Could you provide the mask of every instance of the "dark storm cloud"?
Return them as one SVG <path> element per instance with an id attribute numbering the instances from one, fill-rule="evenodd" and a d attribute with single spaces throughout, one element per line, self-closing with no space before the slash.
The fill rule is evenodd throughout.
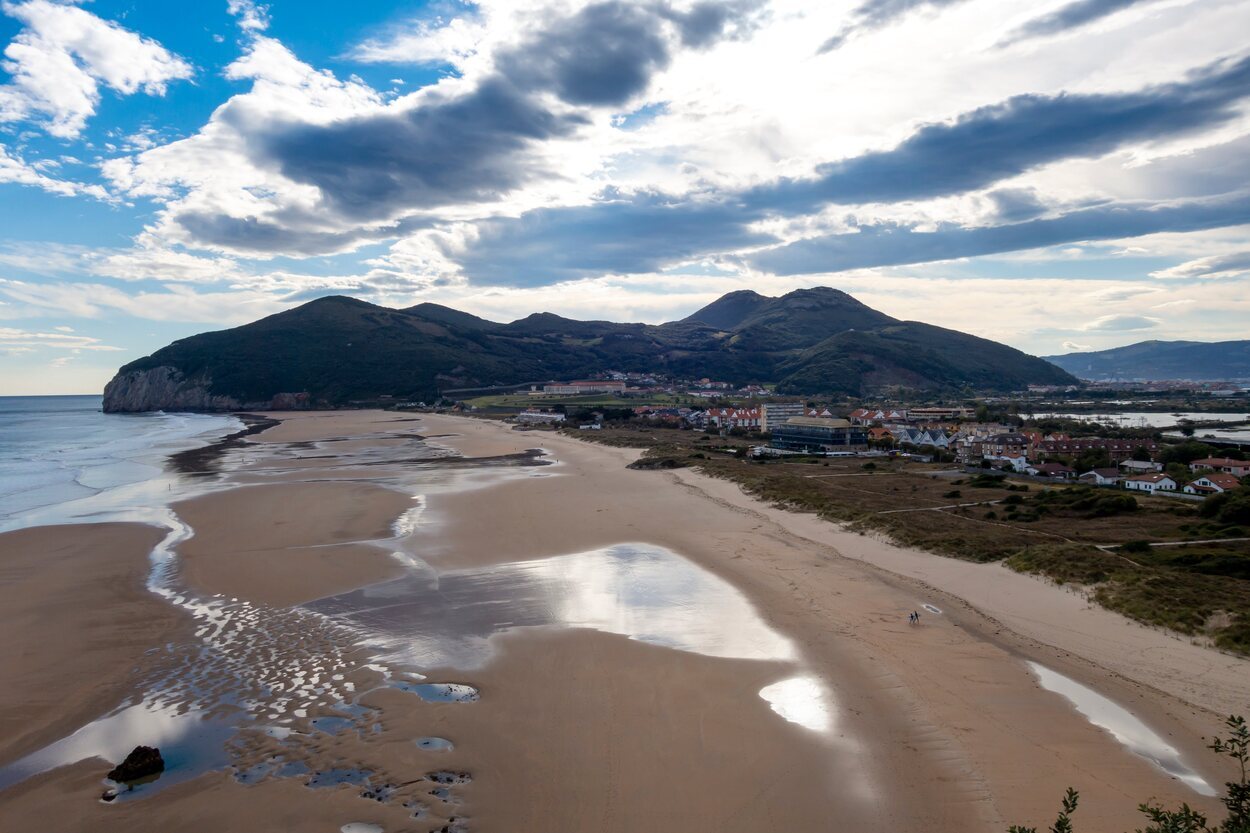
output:
<path id="1" fill-rule="evenodd" d="M 178 214 L 173 219 L 202 245 L 246 255 L 277 255 L 310 256 L 349 249 L 362 244 L 390 239 L 412 233 L 429 226 L 430 220 L 423 218 L 408 218 L 381 228 L 356 228 L 346 231 L 324 231 L 312 219 L 293 211 L 261 218 L 253 217 L 239 218 L 221 214 L 196 211 L 186 211 Z"/>
<path id="2" fill-rule="evenodd" d="M 428 99 L 417 108 L 319 124 L 298 123 L 273 126 L 254 137 L 258 155 L 293 181 L 318 187 L 326 210 L 349 221 L 371 221 L 456 204 L 491 201 L 532 180 L 558 175 L 537 163 L 534 148 L 546 140 L 567 137 L 588 120 L 583 110 L 553 112 L 545 96 L 550 93 L 573 107 L 617 106 L 644 92 L 655 73 L 669 66 L 677 41 L 702 47 L 745 26 L 759 4 L 753 0 L 730 3 L 700 3 L 681 13 L 666 5 L 609 0 L 549 21 L 540 32 L 496 58 L 496 68 L 467 94 Z M 252 239 L 268 230 L 241 225 L 238 232 Z M 220 222 L 215 239 L 229 236 L 228 223 Z"/>
<path id="3" fill-rule="evenodd" d="M 664 21 L 649 8 L 622 2 L 608 2 L 591 6 L 543 32 L 530 43 L 504 56 L 499 62 L 500 73 L 522 88 L 550 90 L 567 102 L 580 105 L 619 105 L 644 90 L 655 72 L 667 67 L 671 59 L 669 42 L 662 26 Z"/>
<path id="4" fill-rule="evenodd" d="M 1029 39 L 1048 36 L 1084 26 L 1128 7 L 1142 3 L 1153 2 L 1153 0 L 1076 0 L 1048 14 L 1032 19 L 1008 35 L 1000 45 L 1007 45 Z"/>
<path id="5" fill-rule="evenodd" d="M 1085 241 L 1117 239 L 1164 232 L 1190 232 L 1250 222 L 1250 194 L 1244 193 L 1214 200 L 1190 201 L 1170 205 L 1112 204 L 1073 211 L 1052 219 L 1037 219 L 1020 223 L 972 228 L 945 226 L 934 231 L 918 232 L 901 225 L 864 226 L 857 232 L 802 240 L 748 257 L 748 262 L 760 269 L 781 275 L 812 274 L 860 268 L 902 265 L 1003 253 Z"/>
<path id="6" fill-rule="evenodd" d="M 570 134 L 584 119 L 577 115 L 556 115 L 500 78 L 492 78 L 467 95 L 430 102 L 416 109 L 345 120 L 325 125 L 299 124 L 277 129 L 263 137 L 263 151 L 290 180 L 317 186 L 329 208 L 345 217 L 361 220 L 388 217 L 403 209 L 419 209 L 492 199 L 544 172 L 535 168 L 526 152 L 534 142 Z"/>
<path id="7" fill-rule="evenodd" d="M 1004 188 L 994 190 L 984 195 L 993 203 L 995 210 L 995 219 L 1001 222 L 1017 222 L 1034 218 L 1046 212 L 1048 207 L 1042 202 L 1035 190 L 1028 188 Z"/>
<path id="8" fill-rule="evenodd" d="M 883 28 L 917 8 L 942 8 L 955 5 L 966 0 L 866 0 L 852 12 L 852 20 L 842 31 L 825 41 L 817 51 L 822 54 L 835 50 L 856 34 Z"/>
<path id="9" fill-rule="evenodd" d="M 772 235 L 748 230 L 749 217 L 740 207 L 724 203 L 675 202 L 656 195 L 642 194 L 626 198 L 605 200 L 586 206 L 533 210 L 517 218 L 503 218 L 475 224 L 479 235 L 467 252 L 445 252 L 473 280 L 488 284 L 522 286 L 542 285 L 589 276 L 657 271 L 669 265 L 712 252 L 721 252 L 777 242 Z"/>
<path id="10" fill-rule="evenodd" d="M 788 214 L 810 211 L 826 204 L 857 204 L 929 199 L 977 190 L 1051 162 L 1069 158 L 1100 156 L 1130 142 L 1155 139 L 1219 125 L 1238 116 L 1236 104 L 1250 93 L 1250 58 L 1220 62 L 1192 74 L 1187 80 L 1127 93 L 1022 95 L 963 114 L 953 122 L 924 125 L 893 149 L 869 153 L 817 167 L 816 178 L 784 180 L 752 190 L 745 197 L 749 204 Z"/>

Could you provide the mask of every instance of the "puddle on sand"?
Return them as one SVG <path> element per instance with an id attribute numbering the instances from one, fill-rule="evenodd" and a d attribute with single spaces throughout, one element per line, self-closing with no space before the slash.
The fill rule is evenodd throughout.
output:
<path id="1" fill-rule="evenodd" d="M 796 653 L 790 641 L 768 626 L 737 588 L 668 549 L 644 544 L 624 544 L 600 550 L 473 569 L 412 575 L 309 603 L 308 607 L 370 633 L 392 659 L 420 667 L 478 668 L 490 657 L 490 636 L 518 627 L 556 625 L 591 628 L 666 647 L 722 658 L 794 660 Z"/>
<path id="2" fill-rule="evenodd" d="M 419 749 L 429 751 L 442 752 L 451 751 L 454 747 L 452 742 L 448 739 L 436 737 L 424 737 L 416 740 L 415 742 Z"/>
<path id="3" fill-rule="evenodd" d="M 775 683 L 762 689 L 759 693 L 764 700 L 768 701 L 773 711 L 788 721 L 817 732 L 829 732 L 833 727 L 833 716 L 824 688 L 818 680 L 809 676 L 798 676 Z"/>
<path id="4" fill-rule="evenodd" d="M 305 785 L 314 789 L 336 787 L 343 784 L 364 785 L 368 783 L 372 773 L 366 770 L 355 768 L 333 768 L 315 772 Z"/>
<path id="5" fill-rule="evenodd" d="M 353 822 L 340 826 L 341 833 L 384 833 L 384 828 L 380 825 L 370 823 L 358 822 Z"/>
<path id="6" fill-rule="evenodd" d="M 195 712 L 179 712 L 176 707 L 139 704 L 120 709 L 83 727 L 71 735 L 0 769 L 0 790 L 38 773 L 94 757 L 114 763 L 122 761 L 131 750 L 140 744 L 158 747 L 165 762 L 165 770 L 157 779 L 120 794 L 118 800 L 140 794 L 144 795 L 194 777 L 208 770 L 226 767 L 231 761 L 225 744 L 234 732 L 233 726 L 205 719 Z"/>
<path id="7" fill-rule="evenodd" d="M 723 579 L 664 547 L 635 543 L 561 556 L 441 573 L 426 568 L 395 580 L 309 603 L 308 608 L 371 635 L 369 643 L 382 649 L 385 659 L 418 667 L 477 668 L 491 657 L 491 636 L 516 628 L 554 626 L 590 628 L 669 648 L 721 658 L 793 661 L 798 657 L 792 642 L 766 624 L 743 594 Z M 818 732 L 828 731 L 833 724 L 831 697 L 822 682 L 810 677 L 798 677 L 766 687 L 761 693 L 779 716 Z M 445 684 L 416 684 L 396 681 L 389 684 L 436 702 L 465 700 L 450 696 Z"/>
<path id="8" fill-rule="evenodd" d="M 1090 688 L 1035 662 L 1027 662 L 1029 666 L 1044 688 L 1061 695 L 1092 723 L 1108 731 L 1124 746 L 1134 753 L 1152 762 L 1163 771 L 1179 780 L 1201 795 L 1213 796 L 1218 793 L 1199 775 L 1184 764 L 1178 751 L 1126 709 Z"/>
<path id="9" fill-rule="evenodd" d="M 451 703 L 460 703 L 475 702 L 480 699 L 479 691 L 471 686 L 465 684 L 451 683 L 409 683 L 401 681 L 390 683 L 394 688 L 415 694 L 426 702 Z"/>

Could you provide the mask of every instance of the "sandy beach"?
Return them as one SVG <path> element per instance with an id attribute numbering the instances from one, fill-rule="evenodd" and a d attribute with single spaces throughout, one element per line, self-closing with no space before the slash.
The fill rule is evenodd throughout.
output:
<path id="1" fill-rule="evenodd" d="M 1196 776 L 1216 785 L 1231 774 L 1202 744 L 1229 711 L 1245 712 L 1250 663 L 1136 624 L 1035 578 L 902 548 L 753 500 L 733 484 L 688 471 L 629 471 L 638 453 L 466 418 L 376 412 L 272 413 L 281 422 L 222 456 L 213 487 L 172 507 L 192 534 L 176 546 L 176 606 L 145 589 L 148 555 L 162 531 L 130 524 L 39 528 L 1 535 L 0 594 L 6 631 L 5 666 L 21 670 L 0 683 L 1 765 L 16 760 L 131 698 L 233 721 L 230 765 L 110 806 L 97 801 L 107 764 L 97 758 L 44 772 L 0 792 L 0 816 L 55 829 L 335 829 L 352 822 L 378 823 L 388 832 L 450 829 L 545 831 L 706 830 L 996 831 L 1012 823 L 1049 824 L 1065 787 L 1080 789 L 1082 829 L 1124 831 L 1138 824 L 1137 803 L 1149 799 L 1216 810 L 1218 805 L 1087 719 L 1067 697 L 1043 687 L 1031 661 L 1126 708 Z M 432 682 L 472 686 L 472 702 L 427 702 L 415 687 Z M 796 682 L 805 708 L 818 699 L 828 712 L 805 722 L 777 692 Z M 328 772 L 350 772 L 342 783 L 310 790 Z M 451 750 L 426 749 L 422 738 L 446 738 Z"/>

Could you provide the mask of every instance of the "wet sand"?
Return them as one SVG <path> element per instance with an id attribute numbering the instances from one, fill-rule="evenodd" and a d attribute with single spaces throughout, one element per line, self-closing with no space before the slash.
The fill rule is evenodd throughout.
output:
<path id="1" fill-rule="evenodd" d="M 308 482 L 250 486 L 213 493 L 175 504 L 174 510 L 194 531 L 194 536 L 177 547 L 185 581 L 206 593 L 242 598 L 263 604 L 284 607 L 394 577 L 402 569 L 383 547 L 360 543 L 391 537 L 391 524 L 413 504 L 410 498 L 396 491 L 360 482 Z"/>
<path id="2" fill-rule="evenodd" d="M 1215 808 L 1087 722 L 1062 697 L 1042 689 L 1021 659 L 1034 659 L 1111 696 L 1143 715 L 1211 782 L 1222 782 L 1228 770 L 1202 746 L 1201 736 L 1218 731 L 1221 711 L 1205 708 L 1243 694 L 1250 664 L 1131 623 L 1031 577 L 912 551 L 843 531 L 816 518 L 770 508 L 744 495 L 736 485 L 688 472 L 635 472 L 623 468 L 639 452 L 593 445 L 547 433 L 540 441 L 559 460 L 565 476 L 430 497 L 428 538 L 417 538 L 426 557 L 439 566 L 461 566 L 587 549 L 620 540 L 642 540 L 679 551 L 739 586 L 777 629 L 795 638 L 803 652 L 838 685 L 840 697 L 861 698 L 877 723 L 864 728 L 868 740 L 894 732 L 914 753 L 911 760 L 883 766 L 920 796 L 930 778 L 949 788 L 941 803 L 967 803 L 993 824 L 1043 821 L 1069 784 L 1082 789 L 1081 818 L 1094 829 L 1127 829 L 1137 822 L 1136 805 L 1143 797 Z M 426 424 L 443 432 L 459 427 L 464 437 L 442 441 L 465 452 L 484 434 L 494 452 L 508 429 L 489 423 L 433 417 Z M 1006 604 L 1022 612 L 1021 633 L 959 599 L 963 586 L 999 614 Z M 1133 670 L 1131 657 L 1119 655 L 1127 638 L 1154 661 Z M 906 571 L 913 561 L 924 568 L 925 584 L 912 579 Z M 892 573 L 862 563 L 887 555 Z M 908 627 L 906 612 L 922 609 L 921 627 Z M 492 524 L 473 524 L 483 506 L 490 506 Z M 535 434 L 513 435 L 518 447 L 535 443 Z M 919 607 L 927 601 L 944 611 L 936 617 Z M 1007 603 L 993 598 L 1010 584 Z M 1167 691 L 1152 685 L 1184 680 Z M 439 534 L 441 529 L 463 530 L 453 537 Z M 557 519 L 546 508 L 562 507 Z"/>
<path id="3" fill-rule="evenodd" d="M 117 523 L 39 527 L 0 534 L 0 648 L 0 764 L 7 763 L 70 732 L 114 707 L 134 685 L 134 668 L 147 650 L 178 632 L 184 617 L 145 590 L 149 552 L 162 539 L 162 531 L 145 525 Z"/>
<path id="4" fill-rule="evenodd" d="M 732 484 L 692 473 L 627 470 L 636 453 L 464 418 L 339 411 L 329 414 L 274 414 L 283 424 L 251 437 L 222 462 L 223 490 L 176 505 L 195 535 L 179 545 L 180 580 L 193 592 L 248 600 L 219 649 L 232 652 L 236 634 L 273 667 L 256 691 L 304 692 L 270 716 L 298 714 L 300 752 L 313 767 L 356 767 L 403 784 L 389 803 L 361 799 L 359 787 L 309 791 L 298 779 L 266 777 L 248 786 L 219 771 L 115 807 L 95 801 L 106 764 L 91 761 L 49 772 L 0 793 L 1 813 L 61 829 L 335 829 L 349 821 L 377 822 L 388 830 L 437 831 L 467 817 L 471 829 L 532 831 L 720 830 L 1000 831 L 1009 823 L 1048 824 L 1067 785 L 1082 790 L 1081 827 L 1093 830 L 1132 829 L 1139 801 L 1217 808 L 1090 723 L 1064 697 L 1042 688 L 1024 661 L 1037 661 L 1118 701 L 1179 749 L 1188 764 L 1215 783 L 1228 772 L 1200 743 L 1219 726 L 1215 707 L 1235 699 L 1249 664 L 1132 624 L 1033 578 L 906 550 L 753 501 Z M 704 656 L 588 629 L 520 628 L 489 638 L 488 661 L 473 667 L 421 670 L 432 679 L 476 685 L 482 698 L 474 703 L 427 703 L 391 687 L 363 694 L 357 728 L 326 734 L 307 725 L 329 714 L 324 680 L 338 667 L 332 688 L 366 693 L 381 680 L 347 630 L 308 631 L 308 615 L 288 606 L 391 579 L 403 569 L 386 549 L 361 542 L 390 538 L 392 525 L 414 502 L 400 485 L 415 483 L 408 452 L 415 433 L 470 457 L 496 457 L 542 446 L 559 464 L 545 468 L 450 468 L 425 474 L 420 524 L 404 544 L 438 571 L 508 566 L 633 542 L 668 548 L 711 572 L 746 596 L 766 625 L 793 642 L 798 660 L 770 661 Z M 796 661 L 833 695 L 835 729 L 824 735 L 782 719 L 759 694 L 762 687 L 794 672 Z M 250 735 L 239 740 L 236 764 L 244 769 L 290 754 L 290 741 Z M 64 663 L 49 664 L 40 689 L 78 686 L 71 653 Z M 444 800 L 426 775 L 439 768 L 472 774 L 472 783 L 452 786 Z M 451 739 L 452 752 L 422 751 L 414 741 L 427 735 Z M 124 602 L 93 598 L 92 615 L 123 616 Z M 426 815 L 414 820 L 404 802 L 420 803 Z M 921 626 L 908 626 L 906 613 L 921 608 Z M 130 591 L 142 596 L 142 576 L 135 574 Z"/>

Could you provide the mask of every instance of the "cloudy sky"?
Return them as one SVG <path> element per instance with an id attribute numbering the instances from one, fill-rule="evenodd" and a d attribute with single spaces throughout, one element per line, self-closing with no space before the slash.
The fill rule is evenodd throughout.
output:
<path id="1" fill-rule="evenodd" d="M 658 322 L 681 317 L 724 292 L 747 287 L 771 296 L 809 285 L 835 285 L 884 312 L 968 331 L 1042 355 L 1156 339 L 1239 339 L 1250 327 L 1250 0 L 511 0 L 341 3 L 336 0 L 194 0 L 178 4 L 146 0 L 0 0 L 0 394 L 98 391 L 119 365 L 192 333 L 237 325 L 326 294 L 344 293 L 394 307 L 433 300 L 503 321 L 543 309 L 572 317 Z"/>

